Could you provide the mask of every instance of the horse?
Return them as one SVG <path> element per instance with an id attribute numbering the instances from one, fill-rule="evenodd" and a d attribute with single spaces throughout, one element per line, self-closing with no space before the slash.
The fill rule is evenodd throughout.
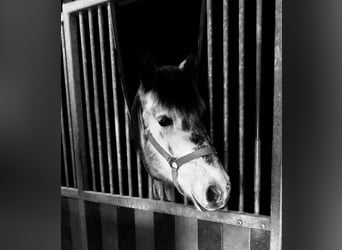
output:
<path id="1" fill-rule="evenodd" d="M 146 170 L 151 177 L 164 183 L 167 189 L 173 185 L 186 199 L 191 200 L 197 209 L 201 211 L 213 211 L 225 207 L 229 198 L 231 186 L 229 176 L 224 170 L 205 128 L 201 120 L 206 107 L 195 83 L 196 70 L 198 66 L 198 56 L 191 54 L 178 65 L 170 65 L 156 66 L 149 55 L 143 56 L 140 72 L 140 84 L 132 105 L 131 126 L 137 150 L 141 157 Z M 166 192 L 169 201 L 170 193 Z"/>

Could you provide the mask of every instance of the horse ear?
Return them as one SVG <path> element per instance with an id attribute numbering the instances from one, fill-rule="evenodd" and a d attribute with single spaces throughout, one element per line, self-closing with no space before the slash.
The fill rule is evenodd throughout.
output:
<path id="1" fill-rule="evenodd" d="M 140 59 L 140 77 L 142 81 L 143 84 L 152 80 L 155 72 L 156 67 L 151 56 L 147 52 L 143 52 Z"/>
<path id="2" fill-rule="evenodd" d="M 191 53 L 188 57 L 179 64 L 179 69 L 188 74 L 191 75 L 195 74 L 198 66 L 199 66 L 199 59 L 197 54 L 195 53 Z"/>

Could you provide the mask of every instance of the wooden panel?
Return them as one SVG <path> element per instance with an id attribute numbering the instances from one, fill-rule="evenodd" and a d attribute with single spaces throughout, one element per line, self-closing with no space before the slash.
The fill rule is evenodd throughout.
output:
<path id="1" fill-rule="evenodd" d="M 252 229 L 251 230 L 251 235 L 250 239 L 251 243 L 251 250 L 265 250 L 270 249 L 270 232 L 262 230 Z"/>
<path id="2" fill-rule="evenodd" d="M 102 249 L 102 239 L 101 220 L 99 208 L 99 204 L 90 202 L 85 202 L 86 216 L 87 228 L 88 248 L 90 250 L 95 249 L 93 250 Z"/>
<path id="3" fill-rule="evenodd" d="M 118 226 L 117 211 L 117 207 L 115 206 L 104 204 L 100 204 L 101 227 L 102 235 L 102 244 L 103 250 L 118 250 L 119 248 L 118 235 Z"/>
<path id="4" fill-rule="evenodd" d="M 70 216 L 69 199 L 67 198 L 63 198 L 62 196 L 61 203 L 61 245 L 63 250 L 67 250 L 72 249 L 71 226 L 70 223 Z"/>
<path id="5" fill-rule="evenodd" d="M 174 241 L 175 237 L 174 232 L 174 216 L 166 214 L 158 213 L 154 213 L 155 239 L 155 249 L 160 250 L 169 250 L 174 249 Z"/>
<path id="6" fill-rule="evenodd" d="M 189 218 L 181 216 L 175 216 L 175 249 L 180 250 L 197 250 L 198 248 L 198 226 L 197 219 L 193 218 Z"/>
<path id="7" fill-rule="evenodd" d="M 223 247 L 224 250 L 249 250 L 250 248 L 250 229 L 236 226 L 227 225 L 223 225 L 223 233 L 222 237 L 223 237 L 222 241 Z"/>
<path id="8" fill-rule="evenodd" d="M 155 249 L 154 238 L 154 214 L 152 211 L 136 210 L 135 211 L 135 221 L 136 243 L 136 250 L 138 250 Z"/>
<path id="9" fill-rule="evenodd" d="M 71 231 L 72 245 L 72 249 L 75 250 L 82 250 L 82 244 L 80 232 L 80 220 L 79 213 L 78 200 L 72 199 L 68 199 L 70 212 L 70 225 Z"/>
<path id="10" fill-rule="evenodd" d="M 222 224 L 213 222 L 199 220 L 198 223 L 198 249 L 201 250 L 221 250 L 222 230 Z"/>
<path id="11" fill-rule="evenodd" d="M 119 249 L 122 250 L 134 250 L 135 248 L 135 227 L 134 214 L 134 210 L 128 208 L 118 207 L 117 210 L 118 225 L 119 245 Z"/>

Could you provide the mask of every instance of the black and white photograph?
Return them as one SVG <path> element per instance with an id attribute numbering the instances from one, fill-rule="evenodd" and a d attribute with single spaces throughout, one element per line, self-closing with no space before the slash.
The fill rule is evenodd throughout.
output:
<path id="1" fill-rule="evenodd" d="M 63 250 L 111 249 L 126 250 L 193 250 L 197 249 L 218 250 L 282 250 L 282 0 L 263 1 L 225 0 L 163 0 L 77 0 L 62 1 L 60 25 L 61 60 L 62 64 L 60 121 L 61 131 L 61 246 Z"/>

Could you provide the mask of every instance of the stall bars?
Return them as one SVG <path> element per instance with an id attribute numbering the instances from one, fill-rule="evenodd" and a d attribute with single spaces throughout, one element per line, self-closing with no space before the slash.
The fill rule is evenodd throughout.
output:
<path id="1" fill-rule="evenodd" d="M 274 113 L 272 182 L 271 217 L 259 215 L 260 159 L 259 117 L 258 112 L 260 103 L 261 25 L 261 1 L 257 1 L 257 76 L 256 108 L 257 112 L 255 151 L 255 214 L 243 213 L 243 150 L 244 96 L 243 89 L 244 79 L 243 75 L 244 65 L 244 0 L 239 0 L 239 141 L 239 168 L 240 172 L 239 211 L 202 213 L 189 206 L 167 202 L 152 200 L 152 194 L 150 177 L 148 182 L 149 188 L 148 197 L 143 197 L 142 184 L 142 172 L 140 160 L 137 155 L 136 160 L 138 183 L 138 198 L 132 197 L 133 193 L 131 151 L 129 142 L 126 138 L 126 151 L 128 182 L 128 195 L 123 193 L 122 156 L 120 140 L 120 126 L 118 101 L 118 88 L 125 92 L 122 71 L 122 67 L 119 67 L 119 82 L 117 78 L 116 65 L 121 63 L 115 23 L 115 4 L 124 4 L 124 1 L 111 2 L 107 0 L 77 1 L 63 5 L 63 10 L 61 32 L 64 77 L 65 83 L 63 104 L 61 110 L 62 142 L 64 164 L 65 186 L 61 188 L 62 196 L 78 199 L 83 232 L 86 233 L 84 201 L 92 201 L 137 209 L 157 211 L 174 215 L 178 215 L 262 230 L 271 231 L 271 249 L 281 249 L 281 243 L 281 72 L 282 59 L 281 34 L 281 0 L 276 1 L 275 53 L 274 76 Z M 111 152 L 112 144 L 110 133 L 112 124 L 109 122 L 107 74 L 106 70 L 103 14 L 103 8 L 107 9 L 110 55 L 115 135 L 116 161 L 118 176 L 118 192 L 114 190 L 113 171 L 113 161 Z M 89 85 L 84 22 L 84 10 L 87 14 L 90 40 L 91 68 L 93 84 L 93 99 L 95 111 L 96 135 L 100 177 L 100 187 L 97 191 L 93 137 L 93 122 L 91 118 Z M 98 21 L 100 46 L 101 70 L 104 99 L 105 127 L 106 140 L 103 144 L 101 134 L 97 84 L 98 75 L 95 54 L 93 13 L 91 8 L 96 8 Z M 223 0 L 223 7 L 223 46 L 224 58 L 223 62 L 224 72 L 224 143 L 228 145 L 228 74 L 228 0 Z M 207 0 L 206 4 L 207 8 L 208 70 L 210 124 L 210 132 L 213 137 L 212 46 L 211 0 Z M 103 148 L 104 143 L 106 147 L 109 173 L 109 194 L 105 191 Z M 129 139 L 127 102 L 124 107 L 125 137 Z M 88 182 L 87 163 L 86 151 L 90 153 L 91 187 Z M 81 95 L 85 95 L 86 119 L 83 116 L 83 111 Z M 78 34 L 80 37 L 82 66 L 79 62 Z M 228 149 L 224 150 L 224 165 L 227 170 Z M 87 242 L 82 243 L 86 250 Z M 86 132 L 89 139 L 86 143 Z M 87 128 L 84 123 L 85 119 Z"/>

